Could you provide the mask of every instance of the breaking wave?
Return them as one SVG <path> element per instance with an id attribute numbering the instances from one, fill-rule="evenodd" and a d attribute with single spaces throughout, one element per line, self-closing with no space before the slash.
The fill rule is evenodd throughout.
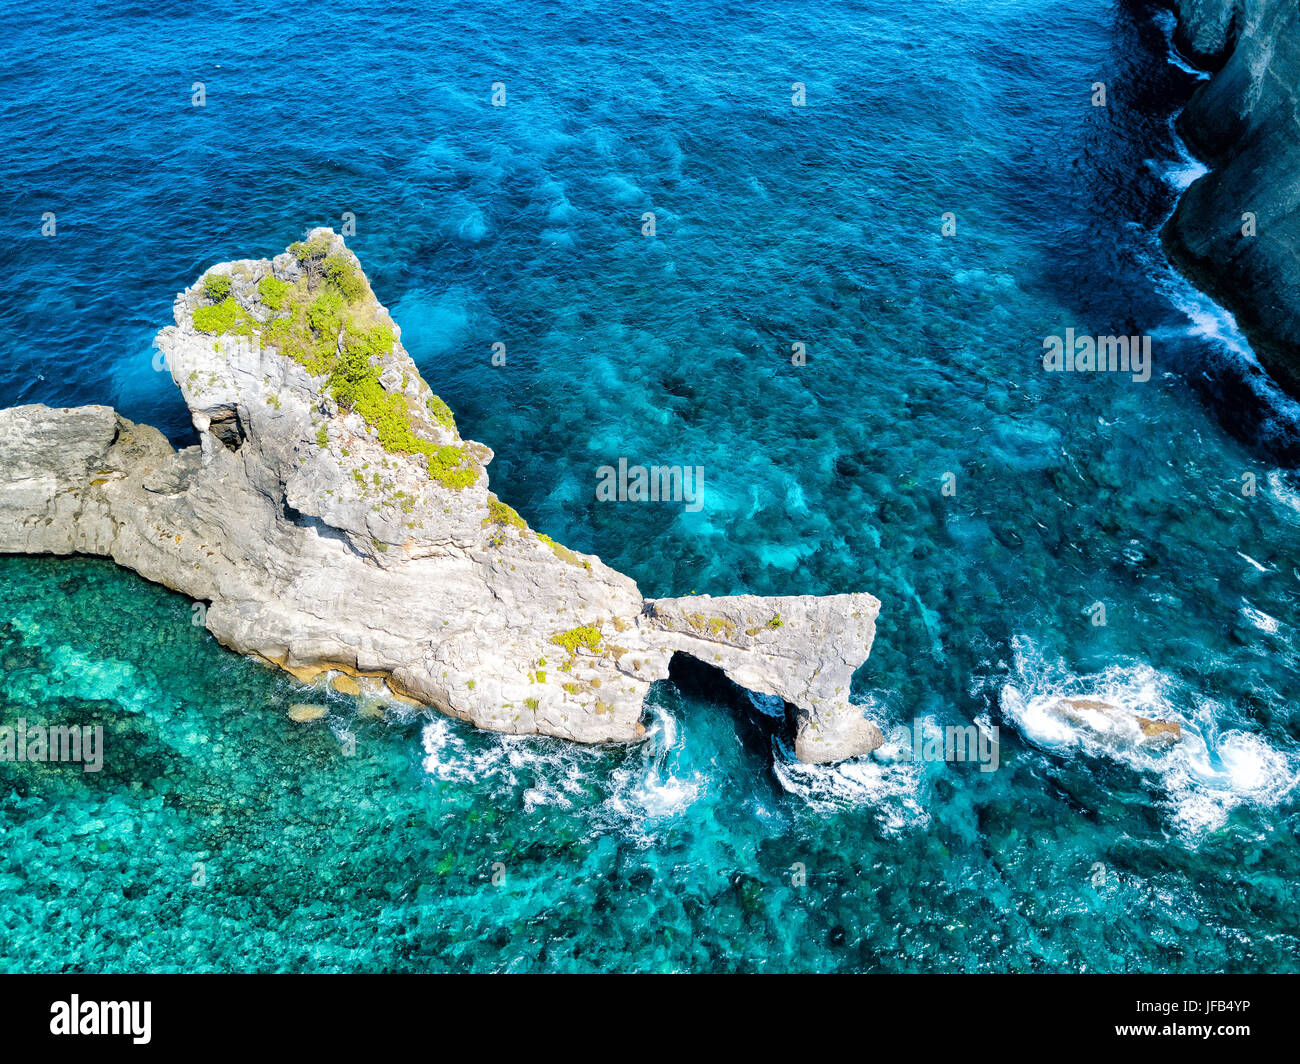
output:
<path id="1" fill-rule="evenodd" d="M 1300 782 L 1296 752 L 1278 749 L 1258 733 L 1222 725 L 1227 715 L 1220 704 L 1148 664 L 1117 665 L 1092 675 L 1072 675 L 1060 660 L 1051 660 L 1025 636 L 1014 640 L 1014 674 L 1000 689 L 1001 712 L 1034 746 L 1049 753 L 1109 760 L 1155 778 L 1165 797 L 1164 804 L 1174 828 L 1192 840 L 1224 826 L 1233 810 L 1247 803 L 1276 808 Z M 1140 721 L 1153 721 L 1176 725 L 1180 734 L 1176 740 L 1144 732 Z"/>

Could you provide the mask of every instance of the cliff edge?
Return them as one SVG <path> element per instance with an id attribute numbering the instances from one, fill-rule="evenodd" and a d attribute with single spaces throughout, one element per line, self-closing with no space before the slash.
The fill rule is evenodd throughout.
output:
<path id="1" fill-rule="evenodd" d="M 1188 187 L 1161 234 L 1168 255 L 1197 285 L 1234 313 L 1261 361 L 1287 392 L 1300 397 L 1300 34 L 1300 6 L 1292 0 L 1170 0 L 1179 21 L 1174 43 L 1191 60 L 1214 74 L 1200 86 L 1177 121 L 1180 135 L 1211 170 Z"/>
<path id="2" fill-rule="evenodd" d="M 596 743 L 635 740 L 650 683 L 667 677 L 671 655 L 682 652 L 716 667 L 745 688 L 784 699 L 792 708 L 796 757 L 813 763 L 865 754 L 881 743 L 880 733 L 847 698 L 852 673 L 869 655 L 880 604 L 872 595 L 644 599 L 631 579 L 538 533 L 488 489 L 489 447 L 460 437 L 452 413 L 422 379 L 353 254 L 333 231 L 319 228 L 272 260 L 244 260 L 217 265 L 175 300 L 175 325 L 161 330 L 157 342 L 192 414 L 200 445 L 176 451 L 157 429 L 133 424 L 106 406 L 65 409 L 29 406 L 0 410 L 0 553 L 101 555 L 205 604 L 206 626 L 221 643 L 310 680 L 327 673 L 376 678 L 393 692 L 486 729 Z"/>

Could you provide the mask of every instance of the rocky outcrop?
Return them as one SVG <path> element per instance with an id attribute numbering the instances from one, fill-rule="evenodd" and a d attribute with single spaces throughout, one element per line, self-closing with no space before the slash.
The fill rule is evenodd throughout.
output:
<path id="1" fill-rule="evenodd" d="M 1179 20 L 1175 43 L 1191 60 L 1216 73 L 1198 89 L 1177 122 L 1180 134 L 1211 169 L 1188 188 L 1161 234 L 1169 257 L 1200 287 L 1234 313 L 1260 359 L 1286 390 L 1300 396 L 1300 23 L 1300 6 L 1292 0 L 1171 0 Z"/>
<path id="2" fill-rule="evenodd" d="M 717 667 L 738 684 L 791 703 L 796 756 L 817 763 L 863 754 L 880 744 L 881 734 L 848 699 L 851 674 L 869 655 L 880 603 L 872 595 L 643 599 L 633 580 L 540 534 L 488 490 L 489 448 L 461 438 L 450 411 L 423 381 L 351 252 L 330 230 L 319 230 L 273 259 L 217 265 L 175 301 L 175 325 L 161 331 L 157 343 L 191 411 L 200 444 L 177 451 L 153 428 L 135 425 L 103 405 L 59 410 L 33 405 L 0 411 L 0 553 L 101 555 L 205 604 L 205 626 L 226 646 L 277 665 L 306 681 L 325 674 L 385 683 L 392 692 L 487 729 L 597 743 L 635 740 L 650 683 L 667 677 L 672 654 L 685 653 Z"/>
<path id="3" fill-rule="evenodd" d="M 1096 699 L 1078 698 L 1061 698 L 1052 707 L 1054 712 L 1072 724 L 1088 729 L 1097 737 L 1113 742 L 1123 742 L 1129 745 L 1150 745 L 1161 746 L 1176 742 L 1182 737 L 1181 726 L 1178 722 L 1148 718 L 1137 713 Z"/>
<path id="4" fill-rule="evenodd" d="M 671 651 L 683 653 L 717 667 L 741 687 L 780 697 L 793 708 L 796 756 L 803 762 L 818 763 L 843 759 L 843 750 L 872 750 L 883 742 L 879 729 L 856 712 L 818 712 L 817 707 L 839 706 L 846 701 L 853 671 L 870 653 L 879 603 L 869 595 L 851 594 L 821 597 L 696 596 L 648 601 L 645 608 L 646 623 L 656 631 L 655 643 Z M 800 669 L 791 657 L 802 655 L 808 643 L 819 648 L 817 660 Z"/>

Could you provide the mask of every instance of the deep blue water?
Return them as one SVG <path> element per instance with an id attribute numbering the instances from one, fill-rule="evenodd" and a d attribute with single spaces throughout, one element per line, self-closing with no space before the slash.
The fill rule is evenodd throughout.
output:
<path id="1" fill-rule="evenodd" d="M 792 763 L 757 706 L 690 673 L 655 690 L 647 744 L 612 751 L 486 735 L 444 718 L 368 717 L 331 692 L 329 727 L 289 724 L 284 709 L 305 695 L 290 679 L 228 653 L 190 622 L 189 602 L 100 561 L 0 558 L 0 720 L 103 724 L 109 752 L 102 774 L 0 762 L 0 970 L 1296 970 L 1300 949 L 1296 691 L 1300 504 L 1288 407 L 1250 394 L 1251 357 L 1229 320 L 1167 269 L 1154 234 L 1196 169 L 1169 126 L 1197 77 L 1168 58 L 1166 18 L 1138 5 L 1023 2 L 572 4 L 529 3 L 312 7 L 310 16 L 200 4 L 178 8 L 24 5 L 0 13 L 0 202 L 9 232 L 0 247 L 0 405 L 106 403 L 192 443 L 181 397 L 150 359 L 175 294 L 214 261 L 274 254 L 310 227 L 356 215 L 355 249 L 425 376 L 456 412 L 461 432 L 493 447 L 492 486 L 537 528 L 634 576 L 646 594 L 874 592 L 884 603 L 873 657 L 855 678 L 855 695 L 887 730 L 980 721 L 1001 730 L 1001 767 L 866 761 L 816 770 Z M 1101 744 L 1042 711 L 1059 694 L 1095 696 L 1183 724 L 1184 741 L 1162 756 Z M 595 468 L 618 459 L 704 467 L 705 508 L 595 504 Z M 1044 373 L 1042 338 L 1065 331 L 1151 335 L 1152 380 Z M 1108 107 L 1091 106 L 1093 82 L 1108 84 Z"/>

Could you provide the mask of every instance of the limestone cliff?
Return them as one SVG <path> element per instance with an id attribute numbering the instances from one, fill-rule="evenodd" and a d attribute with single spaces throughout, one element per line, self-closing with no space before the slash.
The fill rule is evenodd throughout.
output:
<path id="1" fill-rule="evenodd" d="M 1234 313 L 1262 361 L 1287 391 L 1300 396 L 1300 39 L 1300 6 L 1293 0 L 1171 0 L 1179 21 L 1175 44 L 1193 61 L 1215 73 L 1197 91 L 1178 120 L 1179 133 L 1211 169 L 1188 188 L 1162 233 L 1167 253 L 1192 280 Z"/>
<path id="2" fill-rule="evenodd" d="M 239 261 L 216 266 L 175 300 L 175 326 L 162 329 L 157 342 L 191 412 L 200 445 L 176 451 L 156 429 L 133 424 L 104 406 L 57 410 L 31 405 L 0 411 L 0 553 L 100 554 L 207 605 L 206 626 L 221 643 L 309 679 L 328 671 L 381 678 L 394 692 L 487 729 L 595 742 L 627 742 L 640 736 L 644 696 L 679 651 L 717 667 L 744 687 L 784 699 L 793 706 L 796 756 L 808 762 L 831 761 L 868 752 L 882 741 L 879 732 L 847 698 L 852 671 L 868 657 L 880 603 L 871 595 L 644 599 L 631 579 L 534 531 L 488 490 L 489 448 L 461 438 L 450 409 L 428 389 L 343 238 L 321 228 L 271 261 Z"/>

